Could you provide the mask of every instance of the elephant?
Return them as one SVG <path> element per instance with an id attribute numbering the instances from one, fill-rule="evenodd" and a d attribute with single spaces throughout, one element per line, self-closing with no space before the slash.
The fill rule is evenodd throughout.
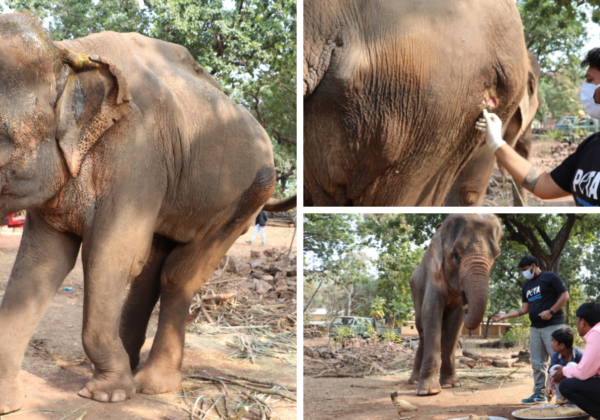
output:
<path id="1" fill-rule="evenodd" d="M 415 311 L 415 321 L 419 336 L 419 343 L 409 384 L 417 384 L 416 395 L 433 395 L 441 392 L 441 388 L 460 387 L 461 383 L 455 372 L 455 351 L 463 325 L 471 331 L 481 324 L 486 308 L 489 289 L 489 272 L 495 260 L 500 254 L 499 244 L 502 234 L 502 228 L 497 216 L 490 214 L 451 214 L 439 225 L 421 262 L 413 271 L 410 282 Z"/>
<path id="2" fill-rule="evenodd" d="M 84 276 L 83 347 L 94 367 L 93 377 L 78 391 L 80 396 L 103 402 L 122 402 L 138 392 L 150 394 L 168 392 L 180 387 L 186 317 L 194 294 L 201 289 L 231 245 L 250 225 L 262 208 L 269 211 L 294 207 L 295 200 L 270 200 L 276 181 L 271 141 L 265 131 L 245 109 L 226 96 L 217 81 L 194 60 L 186 48 L 133 33 L 105 32 L 55 43 L 33 17 L 16 13 L 0 15 L 0 218 L 23 209 L 28 210 L 20 247 L 0 308 L 0 415 L 20 409 L 25 401 L 18 375 L 27 344 L 58 288 L 75 263 L 81 248 Z M 160 297 L 159 326 L 148 358 L 133 378 L 132 370 L 138 366 L 149 318 Z"/>
<path id="3" fill-rule="evenodd" d="M 528 62 L 521 20 L 515 2 L 511 0 L 305 0 L 304 5 L 304 203 L 308 206 L 440 206 L 458 174 L 485 139 L 484 134 L 474 130 L 475 123 L 485 108 L 506 120 L 516 112 L 527 83 Z"/>
<path id="4" fill-rule="evenodd" d="M 516 111 L 504 128 L 504 138 L 508 145 L 512 147 L 524 158 L 528 159 L 531 148 L 532 138 L 531 124 L 541 103 L 541 97 L 538 92 L 538 85 L 540 74 L 540 65 L 538 59 L 532 52 L 528 50 L 529 67 L 525 89 L 522 99 Z M 465 167 L 461 171 L 445 198 L 445 206 L 481 206 L 483 202 L 495 160 L 495 156 L 488 146 L 483 144 L 476 151 Z M 515 206 L 527 206 L 527 201 L 526 189 L 519 185 L 516 189 L 513 183 L 513 202 Z"/>

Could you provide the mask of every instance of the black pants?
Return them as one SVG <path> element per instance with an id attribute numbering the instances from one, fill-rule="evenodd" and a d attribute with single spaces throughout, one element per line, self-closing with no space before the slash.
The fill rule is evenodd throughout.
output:
<path id="1" fill-rule="evenodd" d="M 583 410 L 595 419 L 600 419 L 600 377 L 594 377 L 583 381 L 572 378 L 568 378 L 561 381 L 559 385 L 560 392 L 563 396 Z"/>

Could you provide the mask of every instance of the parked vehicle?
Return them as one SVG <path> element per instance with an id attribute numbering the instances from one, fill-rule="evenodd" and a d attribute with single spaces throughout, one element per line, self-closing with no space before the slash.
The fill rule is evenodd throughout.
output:
<path id="1" fill-rule="evenodd" d="M 593 133 L 600 131 L 600 124 L 598 120 L 587 116 L 564 116 L 559 119 L 554 128 L 554 131 L 562 133 L 561 142 L 567 142 L 570 144 L 575 143 L 579 143 Z"/>
<path id="2" fill-rule="evenodd" d="M 348 328 L 348 335 L 353 338 L 355 337 L 370 338 L 372 332 L 375 332 L 379 337 L 391 331 L 400 336 L 401 332 L 401 327 L 394 327 L 378 326 L 376 320 L 372 318 L 345 316 L 338 316 L 329 324 L 329 335 L 331 336 L 335 335 L 336 329 L 345 327 Z"/>
<path id="3" fill-rule="evenodd" d="M 7 226 L 10 228 L 14 228 L 23 227 L 25 222 L 25 212 L 22 212 L 22 214 L 12 214 L 7 217 L 8 218 L 0 219 L 0 226 Z"/>

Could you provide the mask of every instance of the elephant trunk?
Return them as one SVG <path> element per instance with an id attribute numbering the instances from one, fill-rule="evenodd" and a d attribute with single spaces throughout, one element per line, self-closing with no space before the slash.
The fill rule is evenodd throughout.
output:
<path id="1" fill-rule="evenodd" d="M 464 324 L 467 329 L 474 330 L 481 324 L 486 310 L 489 292 L 489 272 L 493 261 L 488 257 L 477 255 L 470 255 L 462 259 L 459 273 L 460 277 L 461 293 L 465 310 L 464 319 Z"/>

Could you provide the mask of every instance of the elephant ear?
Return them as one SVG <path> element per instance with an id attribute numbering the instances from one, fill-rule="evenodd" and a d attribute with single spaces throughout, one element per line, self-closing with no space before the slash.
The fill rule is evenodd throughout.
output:
<path id="1" fill-rule="evenodd" d="M 536 57 L 530 51 L 528 52 L 529 66 L 527 76 L 527 81 L 523 95 L 517 110 L 506 126 L 504 136 L 505 141 L 514 148 L 517 142 L 531 124 L 541 102 L 541 98 L 538 93 L 538 83 L 540 75 L 540 66 Z"/>
<path id="2" fill-rule="evenodd" d="M 94 55 L 81 54 L 65 49 L 60 49 L 60 53 L 64 66 L 61 75 L 58 88 L 59 97 L 56 106 L 57 128 L 57 139 L 72 177 L 78 177 L 85 156 L 103 134 L 113 125 L 129 112 L 129 104 L 131 98 L 126 81 L 117 67 L 107 59 Z"/>
<path id="3" fill-rule="evenodd" d="M 430 277 L 434 284 L 441 285 L 445 284 L 444 266 L 443 259 L 444 261 L 442 238 L 442 229 L 440 229 L 442 223 L 436 227 L 436 231 L 430 243 L 428 251 L 430 253 L 429 264 L 428 268 Z"/>

